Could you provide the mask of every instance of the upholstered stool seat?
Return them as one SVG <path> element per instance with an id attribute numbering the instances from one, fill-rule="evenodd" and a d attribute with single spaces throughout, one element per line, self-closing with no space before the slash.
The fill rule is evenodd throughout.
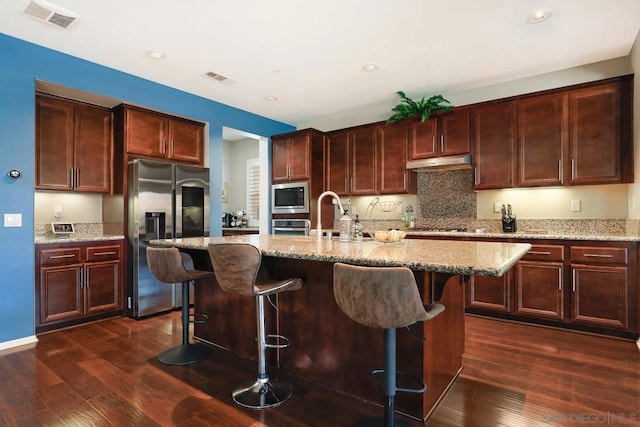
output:
<path id="1" fill-rule="evenodd" d="M 334 294 L 337 304 L 347 316 L 356 322 L 368 327 L 384 329 L 384 368 L 372 371 L 372 378 L 383 386 L 386 396 L 384 419 L 377 418 L 364 420 L 359 426 L 372 425 L 391 427 L 402 424 L 400 420 L 395 420 L 395 396 L 397 391 L 421 393 L 426 390 L 425 384 L 414 375 L 396 370 L 396 328 L 407 327 L 415 323 L 432 319 L 444 311 L 445 307 L 440 304 L 423 304 L 413 273 L 410 269 L 403 267 L 365 267 L 336 263 L 333 270 Z M 413 389 L 396 387 L 397 374 L 414 378 L 420 386 Z M 379 381 L 374 375 L 384 373 L 384 381 Z"/>
<path id="2" fill-rule="evenodd" d="M 242 295 L 256 297 L 257 336 L 258 358 L 258 378 L 254 381 L 250 381 L 243 385 L 232 393 L 233 400 L 242 406 L 254 409 L 261 409 L 279 406 L 291 396 L 292 388 L 290 384 L 285 382 L 277 382 L 269 379 L 266 368 L 266 348 L 283 348 L 288 346 L 288 341 L 285 337 L 278 335 L 267 335 L 265 329 L 265 298 L 283 291 L 299 290 L 302 286 L 302 281 L 298 278 L 292 278 L 276 281 L 271 280 L 257 281 L 262 258 L 260 251 L 252 245 L 243 243 L 209 244 L 208 249 L 216 278 L 222 289 L 227 292 Z M 267 338 L 274 338 L 278 340 L 276 344 L 267 343 Z"/>
<path id="3" fill-rule="evenodd" d="M 190 319 L 189 311 L 190 291 L 190 284 L 200 279 L 213 276 L 213 272 L 189 269 L 185 268 L 180 251 L 176 248 L 161 248 L 147 247 L 147 261 L 150 271 L 158 281 L 169 284 L 182 283 L 182 344 L 162 352 L 157 358 L 161 363 L 171 365 L 184 365 L 196 362 L 206 357 L 211 353 L 211 349 L 205 344 L 189 342 L 189 323 L 206 321 L 206 315 L 194 314 L 194 320 Z"/>

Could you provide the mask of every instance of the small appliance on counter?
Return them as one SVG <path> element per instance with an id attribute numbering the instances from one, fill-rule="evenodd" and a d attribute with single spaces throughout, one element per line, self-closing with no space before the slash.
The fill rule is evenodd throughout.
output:
<path id="1" fill-rule="evenodd" d="M 506 208 L 503 204 L 501 208 L 502 218 L 502 226 L 503 232 L 508 233 L 517 232 L 516 222 L 516 218 L 512 211 L 512 207 L 509 203 Z"/>
<path id="2" fill-rule="evenodd" d="M 223 213 L 222 216 L 222 227 L 224 228 L 228 228 L 232 227 L 233 215 L 232 213 Z"/>

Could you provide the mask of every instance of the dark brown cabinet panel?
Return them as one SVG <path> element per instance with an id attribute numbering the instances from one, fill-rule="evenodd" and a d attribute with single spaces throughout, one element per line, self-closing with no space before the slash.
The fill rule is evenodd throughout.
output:
<path id="1" fill-rule="evenodd" d="M 563 282 L 563 264 L 556 262 L 549 263 L 532 261 L 521 261 L 516 264 L 515 293 L 515 301 L 514 314 L 561 320 L 564 319 Z"/>
<path id="2" fill-rule="evenodd" d="M 423 122 L 413 122 L 410 126 L 410 159 L 412 160 L 460 154 L 465 154 L 470 152 L 470 117 L 469 110 L 454 110 L 453 112 L 447 113 L 440 116 L 433 117 Z"/>
<path id="3" fill-rule="evenodd" d="M 513 186 L 514 178 L 514 149 L 513 145 L 514 127 L 514 105 L 510 101 L 505 103 L 486 105 L 473 110 L 474 146 L 473 157 L 476 189 L 508 188 Z"/>
<path id="4" fill-rule="evenodd" d="M 117 314 L 123 310 L 123 293 L 122 260 L 123 242 L 93 242 L 61 245 L 44 245 L 36 248 L 37 278 L 36 282 L 38 315 L 36 331 L 39 332 L 95 319 L 101 316 Z"/>
<path id="5" fill-rule="evenodd" d="M 509 272 L 498 278 L 482 276 L 472 276 L 469 285 L 467 295 L 467 307 L 471 307 L 489 310 L 499 312 L 509 312 L 511 307 L 510 300 L 510 291 L 511 273 Z"/>
<path id="6" fill-rule="evenodd" d="M 36 104 L 36 189 L 66 191 L 76 191 L 106 193 L 111 191 L 113 141 L 112 136 L 112 114 L 110 110 L 100 107 L 41 96 L 37 96 Z"/>
<path id="7" fill-rule="evenodd" d="M 324 188 L 329 191 L 333 191 L 341 196 L 348 195 L 350 190 L 349 161 L 349 153 L 348 132 L 344 131 L 332 132 L 327 135 L 325 146 L 325 183 Z"/>
<path id="8" fill-rule="evenodd" d="M 350 153 L 349 157 L 350 171 L 350 195 L 373 195 L 377 194 L 378 188 L 377 184 L 378 180 L 378 166 L 376 136 L 376 129 L 373 125 L 349 132 L 349 139 Z"/>
<path id="9" fill-rule="evenodd" d="M 164 159 L 200 165 L 204 165 L 204 123 L 188 120 L 127 105 L 120 105 L 116 111 L 120 117 L 119 122 L 123 125 L 124 144 L 126 153 L 130 155 L 158 159 Z"/>
<path id="10" fill-rule="evenodd" d="M 518 163 L 517 186 L 550 186 L 563 185 L 563 142 L 567 139 L 566 110 L 566 96 L 558 94 L 530 98 L 516 102 L 517 120 L 517 139 Z"/>
<path id="11" fill-rule="evenodd" d="M 571 163 L 570 176 L 570 184 L 589 184 L 621 182 L 621 131 L 620 90 L 618 84 L 612 83 L 581 90 L 577 90 L 569 92 L 569 111 L 570 131 L 569 158 Z"/>
<path id="12" fill-rule="evenodd" d="M 299 181 L 310 180 L 310 166 L 311 140 L 312 136 L 309 131 L 291 134 L 284 137 L 276 136 L 272 137 L 272 182 Z"/>
<path id="13" fill-rule="evenodd" d="M 607 327 L 627 329 L 629 325 L 629 307 L 628 268 L 621 266 L 605 266 L 572 264 L 572 276 L 573 280 L 572 291 L 573 302 L 571 316 L 572 321 L 581 323 Z"/>
<path id="14" fill-rule="evenodd" d="M 77 318 L 83 316 L 83 293 L 81 288 L 82 280 L 82 264 L 69 264 L 67 265 L 52 267 L 42 267 L 40 270 L 40 291 L 39 289 L 40 307 L 39 313 L 40 319 L 40 324 L 51 322 Z"/>
<path id="15" fill-rule="evenodd" d="M 342 131 L 329 133 L 326 138 L 325 149 L 325 190 L 335 191 L 338 195 L 370 195 L 377 194 L 378 188 L 378 178 L 377 127 L 372 125 Z"/>
<path id="16" fill-rule="evenodd" d="M 404 123 L 382 126 L 377 129 L 377 139 L 380 176 L 379 181 L 379 194 L 396 194 L 414 192 L 416 191 L 417 176 L 415 172 L 410 171 L 406 169 L 408 142 L 408 125 Z"/>

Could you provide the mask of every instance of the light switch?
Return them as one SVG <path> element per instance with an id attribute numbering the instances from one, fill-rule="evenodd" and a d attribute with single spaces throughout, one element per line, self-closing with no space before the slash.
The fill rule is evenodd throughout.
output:
<path id="1" fill-rule="evenodd" d="M 581 209 L 581 201 L 579 200 L 571 200 L 571 211 L 574 212 L 579 212 Z"/>
<path id="2" fill-rule="evenodd" d="M 5 213 L 4 216 L 4 227 L 22 227 L 22 214 L 18 213 Z"/>
<path id="3" fill-rule="evenodd" d="M 501 213 L 501 208 L 504 204 L 501 202 L 494 202 L 494 209 L 493 207 L 494 213 Z"/>

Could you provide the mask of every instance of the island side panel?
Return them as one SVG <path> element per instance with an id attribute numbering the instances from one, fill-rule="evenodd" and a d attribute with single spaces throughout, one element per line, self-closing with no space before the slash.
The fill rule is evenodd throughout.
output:
<path id="1" fill-rule="evenodd" d="M 462 358 L 465 346 L 464 297 L 465 288 L 462 276 L 456 275 L 448 275 L 426 272 L 427 292 L 425 303 L 433 301 L 433 296 L 437 294 L 435 290 L 439 284 L 444 283 L 444 291 L 441 297 L 437 302 L 445 305 L 445 311 L 435 318 L 424 323 L 424 334 L 426 338 L 424 345 L 424 376 L 428 389 L 423 402 L 423 415 L 427 418 L 455 380 L 462 369 Z"/>

